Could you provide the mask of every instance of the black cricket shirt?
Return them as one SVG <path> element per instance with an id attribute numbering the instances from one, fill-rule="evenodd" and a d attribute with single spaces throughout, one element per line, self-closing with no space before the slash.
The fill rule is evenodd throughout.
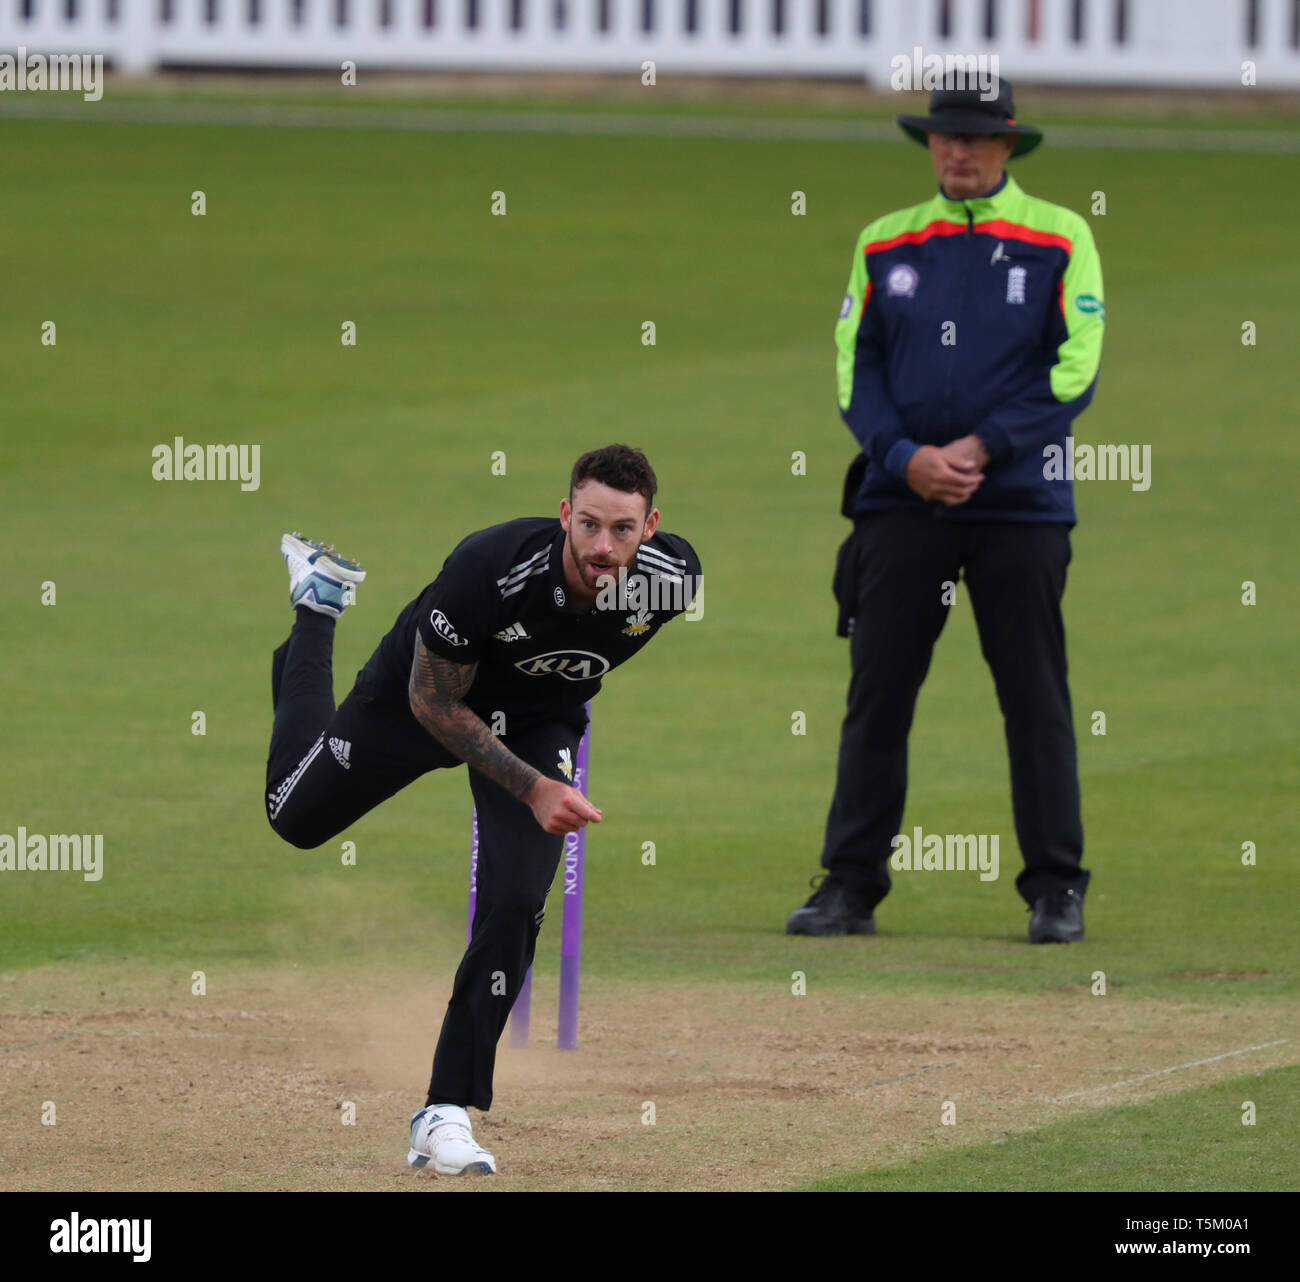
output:
<path id="1" fill-rule="evenodd" d="M 603 676 L 638 653 L 668 620 L 689 609 L 701 584 L 701 561 L 685 538 L 659 531 L 640 547 L 621 593 L 612 589 L 592 608 L 571 606 L 561 560 L 566 536 L 558 518 L 521 518 L 470 534 L 448 556 L 437 579 L 401 611 L 394 625 L 358 675 L 355 692 L 410 711 L 408 689 L 417 631 L 430 652 L 459 665 L 478 664 L 474 682 L 464 698 L 465 705 L 491 725 L 495 713 L 505 713 L 507 730 L 554 718 L 585 726 L 584 704 L 600 690 Z"/>

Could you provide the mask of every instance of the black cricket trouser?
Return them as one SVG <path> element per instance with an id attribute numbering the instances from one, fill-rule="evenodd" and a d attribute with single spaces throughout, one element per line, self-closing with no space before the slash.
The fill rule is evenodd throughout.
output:
<path id="1" fill-rule="evenodd" d="M 273 655 L 272 688 L 275 715 L 267 768 L 267 815 L 275 832 L 302 849 L 317 847 L 426 772 L 463 764 L 403 710 L 352 691 L 335 710 L 332 673 L 333 619 L 299 607 L 291 636 Z M 476 908 L 471 941 L 458 969 L 435 1053 L 427 1103 L 490 1108 L 497 1044 L 533 957 L 546 897 L 558 868 L 565 837 L 544 832 L 528 807 L 476 771 L 469 770 L 471 791 L 478 810 L 479 842 Z M 561 719 L 501 735 L 510 750 L 549 778 L 563 778 L 557 764 L 563 747 L 575 758 L 582 728 Z M 462 851 L 469 825 L 448 844 Z"/>
<path id="2" fill-rule="evenodd" d="M 876 512 L 858 519 L 836 576 L 842 609 L 854 617 L 851 641 L 852 674 L 842 731 L 835 792 L 828 818 L 821 864 L 877 903 L 890 891 L 889 855 L 903 819 L 908 767 L 907 743 L 918 695 L 948 613 L 942 585 L 965 575 L 984 657 L 991 670 L 1004 721 L 1016 832 L 1025 867 L 1016 880 L 1017 890 L 1029 905 L 1048 890 L 1071 888 L 1083 895 L 1091 875 L 1081 867 L 1083 840 L 1075 738 L 1068 685 L 1064 627 L 1060 606 L 1071 556 L 1068 526 L 1058 523 L 999 522 L 971 523 L 936 519 L 929 509 Z"/>

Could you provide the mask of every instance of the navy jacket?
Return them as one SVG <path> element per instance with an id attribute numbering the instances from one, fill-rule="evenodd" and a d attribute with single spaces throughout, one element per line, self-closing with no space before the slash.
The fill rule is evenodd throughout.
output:
<path id="1" fill-rule="evenodd" d="M 857 241 L 848 289 L 836 327 L 839 409 L 863 450 L 846 507 L 853 516 L 890 508 L 932 508 L 937 519 L 1075 522 L 1071 480 L 1045 478 L 1045 450 L 1054 444 L 1064 451 L 1073 419 L 1090 403 L 1096 383 L 1105 317 L 1100 264 L 1089 224 L 1071 210 L 1026 195 L 1008 174 L 997 187 L 984 196 L 957 202 L 940 193 L 923 204 L 882 217 L 866 227 Z M 991 454 L 983 482 L 969 501 L 954 508 L 924 501 L 905 482 L 906 465 L 920 445 L 940 445 L 972 433 L 979 436 Z"/>

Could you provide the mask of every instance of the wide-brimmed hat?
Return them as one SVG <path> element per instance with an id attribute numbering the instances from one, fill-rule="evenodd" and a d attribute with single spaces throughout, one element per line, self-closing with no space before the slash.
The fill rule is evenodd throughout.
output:
<path id="1" fill-rule="evenodd" d="M 996 81 L 997 97 L 986 101 L 978 87 L 934 89 L 930 98 L 930 114 L 926 116 L 898 115 L 897 121 L 906 134 L 922 146 L 928 146 L 928 133 L 1015 135 L 1015 143 L 1011 157 L 1019 157 L 1033 150 L 1042 140 L 1042 130 L 1016 122 L 1011 83 L 999 77 Z"/>

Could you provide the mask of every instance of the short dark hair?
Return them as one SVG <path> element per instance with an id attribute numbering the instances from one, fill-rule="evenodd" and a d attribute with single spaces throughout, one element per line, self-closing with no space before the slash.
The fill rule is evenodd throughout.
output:
<path id="1" fill-rule="evenodd" d="M 585 482 L 593 480 L 614 489 L 630 493 L 640 493 L 645 497 L 647 514 L 651 511 L 658 486 L 657 477 L 646 456 L 641 450 L 618 443 L 584 453 L 573 465 L 570 483 L 570 503 L 574 491 Z"/>

